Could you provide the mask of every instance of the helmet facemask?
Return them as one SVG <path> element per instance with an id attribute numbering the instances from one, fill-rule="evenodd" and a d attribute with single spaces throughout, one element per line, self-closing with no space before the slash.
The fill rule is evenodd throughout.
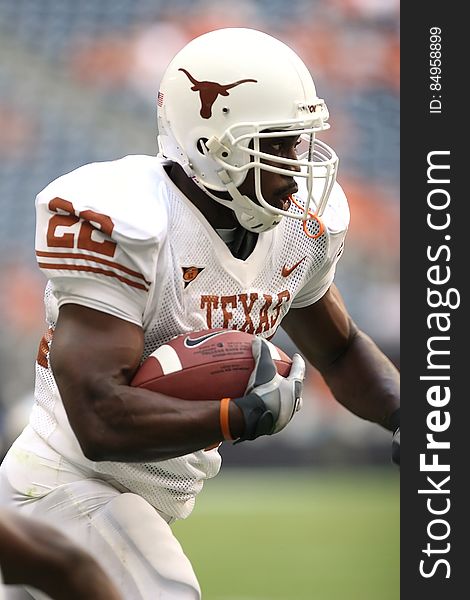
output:
<path id="1" fill-rule="evenodd" d="M 329 125 L 323 122 L 319 125 L 301 122 L 276 124 L 270 123 L 244 123 L 236 125 L 226 131 L 220 140 L 214 136 L 205 143 L 208 160 L 213 159 L 221 167 L 217 171 L 219 179 L 233 200 L 225 200 L 212 193 L 211 186 L 202 181 L 198 182 L 211 197 L 234 210 L 240 223 L 247 229 L 257 232 L 264 231 L 279 223 L 284 216 L 305 221 L 320 217 L 325 209 L 330 193 L 336 179 L 338 157 L 330 147 L 316 138 L 316 132 L 328 129 Z M 278 208 L 271 205 L 264 197 L 261 184 L 261 171 L 266 171 L 292 177 L 305 179 L 307 194 L 301 212 Z M 303 148 L 296 159 L 285 158 L 261 151 L 260 140 L 280 137 L 298 137 L 302 140 Z M 254 173 L 254 189 L 256 200 L 242 195 L 238 189 L 251 169 Z M 232 155 L 241 152 L 244 156 L 243 164 L 238 164 L 230 159 Z M 290 128 L 278 129 L 286 126 Z"/>

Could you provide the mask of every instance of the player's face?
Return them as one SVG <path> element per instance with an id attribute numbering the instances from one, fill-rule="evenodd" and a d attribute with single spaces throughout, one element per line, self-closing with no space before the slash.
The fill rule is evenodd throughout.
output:
<path id="1" fill-rule="evenodd" d="M 269 172 L 265 170 L 261 170 L 261 187 L 263 196 L 266 201 L 273 206 L 287 211 L 291 202 L 289 196 L 297 191 L 297 185 L 293 177 L 301 168 L 295 165 L 290 166 L 282 165 L 292 171 L 292 176 Z M 260 151 L 278 157 L 292 159 L 297 159 L 297 151 L 300 141 L 299 136 L 288 136 L 290 137 L 267 138 L 260 139 Z M 239 188 L 240 192 L 256 201 L 253 170 L 251 170 L 243 183 Z M 279 167 L 279 162 L 262 160 L 263 163 Z"/>

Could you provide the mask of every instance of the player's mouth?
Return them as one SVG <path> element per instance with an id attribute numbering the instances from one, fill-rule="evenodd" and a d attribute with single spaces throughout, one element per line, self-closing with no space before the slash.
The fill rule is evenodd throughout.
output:
<path id="1" fill-rule="evenodd" d="M 277 208 L 286 211 L 290 208 L 292 201 L 292 195 L 298 192 L 298 187 L 295 183 L 282 190 L 278 193 L 274 203 L 275 208 Z"/>

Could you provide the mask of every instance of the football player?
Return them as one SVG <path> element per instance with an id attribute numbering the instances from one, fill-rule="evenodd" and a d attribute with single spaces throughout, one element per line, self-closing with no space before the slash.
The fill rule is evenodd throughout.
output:
<path id="1" fill-rule="evenodd" d="M 350 218 L 346 197 L 336 178 L 339 158 L 317 135 L 328 128 L 328 112 L 304 63 L 288 46 L 260 31 L 238 28 L 212 31 L 193 40 L 178 53 L 164 73 L 157 99 L 159 156 L 128 156 L 116 161 L 88 164 L 51 182 L 37 197 L 36 253 L 39 265 L 49 280 L 45 295 L 48 330 L 40 345 L 37 361 L 36 401 L 29 425 L 12 446 L 2 466 L 0 492 L 4 502 L 14 504 L 26 513 L 54 521 L 97 556 L 127 599 L 199 599 L 200 588 L 192 568 L 170 528 L 171 521 L 189 516 L 205 480 L 218 474 L 221 459 L 217 447 L 223 440 L 245 441 L 282 431 L 300 405 L 305 362 L 297 353 L 288 378 L 278 377 L 265 341 L 282 325 L 308 361 L 319 370 L 338 401 L 355 414 L 395 432 L 399 425 L 399 375 L 393 364 L 352 321 L 333 280 Z M 128 386 L 142 359 L 177 334 L 215 327 L 236 329 L 254 334 L 255 367 L 245 397 L 192 403 Z"/>

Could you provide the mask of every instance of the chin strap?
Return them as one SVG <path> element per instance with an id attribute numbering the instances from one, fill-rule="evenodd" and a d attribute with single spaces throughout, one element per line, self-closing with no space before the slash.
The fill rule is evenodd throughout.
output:
<path id="1" fill-rule="evenodd" d="M 221 170 L 217 173 L 233 200 L 228 200 L 218 197 L 202 184 L 194 178 L 193 179 L 202 190 L 212 199 L 229 208 L 234 212 L 237 219 L 244 228 L 254 233 L 260 233 L 268 231 L 278 225 L 282 219 L 281 215 L 270 214 L 264 209 L 256 204 L 248 197 L 240 193 L 227 172 L 226 170 Z"/>
<path id="2" fill-rule="evenodd" d="M 280 223 L 283 216 L 270 214 L 263 208 L 255 203 L 248 197 L 241 194 L 226 170 L 220 170 L 218 174 L 223 184 L 226 186 L 227 190 L 235 202 L 233 209 L 238 220 L 243 227 L 253 232 L 258 233 L 270 230 Z"/>

